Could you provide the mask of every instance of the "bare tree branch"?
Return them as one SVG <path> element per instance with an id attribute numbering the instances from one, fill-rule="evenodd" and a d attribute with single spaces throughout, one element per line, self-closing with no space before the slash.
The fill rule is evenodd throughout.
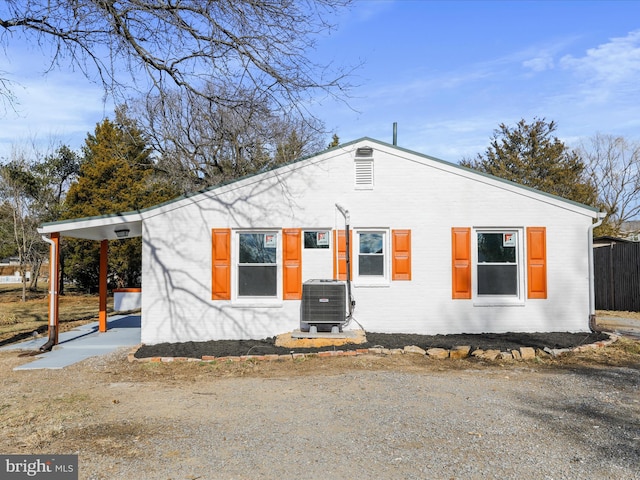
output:
<path id="1" fill-rule="evenodd" d="M 597 188 L 598 198 L 601 207 L 606 213 L 600 233 L 619 235 L 624 222 L 637 218 L 640 214 L 640 143 L 628 141 L 624 138 L 611 135 L 596 134 L 580 147 L 580 153 L 588 169 L 589 174 Z"/>
<path id="2" fill-rule="evenodd" d="M 312 92 L 319 90 L 339 98 L 349 86 L 346 82 L 349 72 L 314 63 L 310 58 L 318 35 L 331 29 L 330 19 L 341 9 L 349 5 L 351 0 L 23 0 L 6 0 L 0 8 L 0 45 L 9 46 L 11 42 L 24 39 L 39 46 L 51 55 L 51 68 L 67 64 L 80 69 L 89 79 L 95 74 L 109 92 L 123 92 L 130 81 L 119 73 L 123 63 L 137 86 L 147 93 L 162 95 L 178 87 L 191 96 L 203 97 L 218 104 L 234 106 L 237 98 L 234 91 L 227 88 L 225 97 L 213 97 L 209 84 L 235 85 L 238 90 L 257 89 L 269 96 L 272 102 L 285 106 L 296 104 L 304 110 L 304 102 Z M 0 82 L 0 94 L 8 95 L 7 84 Z"/>
<path id="3" fill-rule="evenodd" d="M 188 192 L 269 168 L 275 165 L 292 161 L 302 155 L 314 153 L 325 147 L 323 124 L 304 119 L 294 111 L 287 114 L 273 107 L 268 98 L 256 91 L 239 91 L 233 86 L 236 96 L 236 105 L 232 107 L 217 104 L 202 97 L 190 97 L 178 94 L 150 97 L 130 104 L 146 134 L 147 141 L 160 156 L 157 165 L 180 191 Z M 211 85 L 211 97 L 224 97 L 229 94 Z"/>

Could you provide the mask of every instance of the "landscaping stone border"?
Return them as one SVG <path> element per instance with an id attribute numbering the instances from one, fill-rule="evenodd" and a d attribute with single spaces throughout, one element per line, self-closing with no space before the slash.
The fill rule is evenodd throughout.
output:
<path id="1" fill-rule="evenodd" d="M 207 355 L 201 358 L 179 357 L 156 357 L 136 358 L 135 354 L 142 344 L 135 347 L 128 355 L 128 362 L 153 362 L 158 363 L 181 362 L 230 362 L 285 361 L 306 358 L 315 358 L 373 355 L 381 356 L 410 354 L 426 356 L 435 359 L 461 359 L 473 357 L 491 361 L 528 361 L 537 358 L 549 358 L 558 357 L 570 352 L 579 352 L 591 349 L 604 347 L 617 341 L 620 337 L 615 334 L 606 332 L 610 339 L 570 349 L 559 349 L 523 347 L 509 351 L 491 350 L 471 350 L 470 346 L 456 346 L 451 349 L 433 348 L 426 350 L 416 346 L 407 346 L 403 348 L 389 349 L 382 347 L 367 348 L 351 350 L 330 350 L 313 353 L 294 353 L 282 355 L 276 354 L 216 357 Z"/>

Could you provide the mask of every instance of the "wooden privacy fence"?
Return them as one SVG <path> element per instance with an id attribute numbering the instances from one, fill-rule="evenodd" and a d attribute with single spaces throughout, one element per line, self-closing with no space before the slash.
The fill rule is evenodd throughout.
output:
<path id="1" fill-rule="evenodd" d="M 640 243 L 615 243 L 609 246 L 594 247 L 594 267 L 595 305 L 597 310 L 640 311 Z"/>

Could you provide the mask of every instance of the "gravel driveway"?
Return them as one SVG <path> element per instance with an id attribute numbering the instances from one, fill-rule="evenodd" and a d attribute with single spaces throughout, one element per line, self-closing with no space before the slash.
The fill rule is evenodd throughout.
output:
<path id="1" fill-rule="evenodd" d="M 560 366 L 551 368 L 532 363 L 489 364 L 470 361 L 436 361 L 413 355 L 386 357 L 371 356 L 235 365 L 126 363 L 126 351 L 97 358 L 60 370 L 3 373 L 0 400 L 4 418 L 0 449 L 3 453 L 78 453 L 81 479 L 192 479 L 344 479 L 365 478 L 406 479 L 640 479 L 640 370 L 628 367 Z M 3 370 L 23 361 L 3 354 Z M 27 410 L 23 422 L 17 416 L 18 405 Z"/>
<path id="2" fill-rule="evenodd" d="M 143 449 L 152 461 L 134 461 L 119 468 L 117 478 L 323 479 L 332 478 L 498 479 L 515 478 L 558 479 L 640 479 L 639 376 L 636 370 L 613 370 L 600 377 L 587 373 L 534 373 L 523 370 L 432 373 L 354 372 L 335 376 L 269 380 L 247 379 L 225 381 L 223 389 L 211 383 L 175 393 L 175 403 L 183 406 L 168 431 L 168 418 L 149 415 L 159 434 L 148 440 Z M 106 478 L 98 474 L 87 478 Z"/>

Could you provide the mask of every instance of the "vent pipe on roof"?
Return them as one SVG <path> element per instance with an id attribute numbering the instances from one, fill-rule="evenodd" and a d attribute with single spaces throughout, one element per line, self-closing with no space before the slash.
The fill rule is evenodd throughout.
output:
<path id="1" fill-rule="evenodd" d="M 397 122 L 394 122 L 393 125 L 393 145 L 396 146 L 397 146 Z"/>

